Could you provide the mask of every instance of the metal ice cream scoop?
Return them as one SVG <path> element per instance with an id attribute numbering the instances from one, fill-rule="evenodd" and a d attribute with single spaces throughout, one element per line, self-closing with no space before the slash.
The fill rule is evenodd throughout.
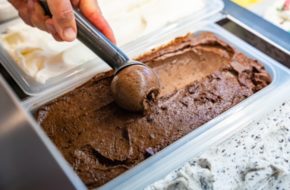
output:
<path id="1" fill-rule="evenodd" d="M 81 14 L 79 10 L 74 9 L 74 13 L 77 25 L 78 30 L 77 34 L 77 38 L 95 53 L 115 70 L 114 77 L 111 84 L 111 88 L 113 96 L 117 104 L 121 107 L 127 110 L 132 111 L 144 111 L 146 104 L 147 100 L 154 99 L 158 95 L 160 86 L 158 77 L 149 67 L 139 62 L 129 59 L 128 56 L 117 47 L 113 44 L 94 26 Z M 41 3 L 47 15 L 51 15 L 47 4 L 45 0 L 40 0 Z"/>

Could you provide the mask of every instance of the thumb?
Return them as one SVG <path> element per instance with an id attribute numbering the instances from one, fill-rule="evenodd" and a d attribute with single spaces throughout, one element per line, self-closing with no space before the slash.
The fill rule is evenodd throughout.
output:
<path id="1" fill-rule="evenodd" d="M 52 20 L 56 30 L 61 39 L 65 41 L 72 41 L 76 38 L 76 34 L 77 30 L 71 2 L 70 0 L 48 0 L 47 2 L 52 15 Z"/>
<path id="2" fill-rule="evenodd" d="M 80 0 L 79 3 L 79 7 L 84 16 L 94 25 L 106 36 L 114 43 L 116 43 L 116 41 L 113 32 L 111 28 L 103 16 L 101 11 L 96 1 L 97 0 Z"/>

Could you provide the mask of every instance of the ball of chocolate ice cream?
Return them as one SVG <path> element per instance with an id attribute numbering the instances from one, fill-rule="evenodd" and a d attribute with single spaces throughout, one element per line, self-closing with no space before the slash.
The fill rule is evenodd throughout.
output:
<path id="1" fill-rule="evenodd" d="M 139 64 L 141 65 L 132 65 L 125 68 L 118 72 L 114 78 L 112 82 L 111 87 L 114 99 L 119 106 L 129 111 L 140 112 L 146 110 L 150 101 L 154 101 L 158 95 L 160 86 L 158 77 L 149 67 Z"/>

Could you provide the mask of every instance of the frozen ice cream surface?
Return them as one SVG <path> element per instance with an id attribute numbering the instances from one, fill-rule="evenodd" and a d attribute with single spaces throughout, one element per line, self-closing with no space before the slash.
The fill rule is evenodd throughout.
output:
<path id="1" fill-rule="evenodd" d="M 0 22 L 3 22 L 7 20 L 17 16 L 18 14 L 17 10 L 6 0 L 0 0 Z"/>
<path id="2" fill-rule="evenodd" d="M 190 34 L 175 39 L 171 42 L 144 54 L 136 59 L 151 67 L 160 79 L 160 96 L 154 101 L 148 102 L 148 108 L 145 113 L 134 113 L 121 109 L 113 100 L 111 90 L 112 72 L 102 73 L 93 78 L 78 88 L 42 106 L 36 111 L 35 118 L 84 182 L 90 188 L 96 188 L 125 172 L 184 136 L 265 87 L 271 82 L 271 77 L 260 63 L 235 50 L 213 34 L 204 32 L 194 35 Z"/>
<path id="3" fill-rule="evenodd" d="M 80 43 L 76 41 L 72 43 L 57 42 L 48 34 L 35 28 L 30 27 L 19 21 L 19 24 L 9 27 L 5 33 L 0 36 L 1 43 L 8 52 L 17 63 L 20 68 L 29 76 L 39 83 L 46 83 L 49 79 L 57 77 L 64 73 L 71 71 L 71 69 L 88 61 L 96 57 L 93 53 Z M 106 18 L 112 27 L 118 40 L 118 44 L 122 45 L 148 33 L 152 32 L 170 23 L 194 13 L 194 12 L 203 8 L 204 2 L 200 0 L 124 0 L 120 1 L 116 0 L 100 0 L 99 2 Z"/>
<path id="4" fill-rule="evenodd" d="M 250 190 L 255 189 L 264 190 L 273 189 L 286 190 L 290 189 L 290 100 L 279 107 L 262 119 L 254 122 L 248 126 L 242 131 L 226 141 L 216 146 L 205 152 L 200 156 L 191 160 L 182 167 L 169 174 L 168 176 L 146 188 L 146 190 L 193 189 L 221 189 L 225 190 L 234 189 Z"/>
<path id="5" fill-rule="evenodd" d="M 71 43 L 65 42 L 58 42 L 54 40 L 50 34 L 28 26 L 21 22 L 13 26 L 7 28 L 5 32 L 1 34 L 0 40 L 3 47 L 9 53 L 12 58 L 25 73 L 40 83 L 44 83 L 48 80 L 66 72 L 79 65 L 91 60 L 96 57 L 93 52 L 92 52 L 83 45 L 77 41 Z"/>
<path id="6" fill-rule="evenodd" d="M 159 29 L 167 24 L 188 16 L 203 8 L 206 4 L 201 0 L 121 0 L 100 0 L 98 1 L 105 16 L 108 21 L 112 27 L 115 33 L 119 45 L 121 45 L 131 41 L 145 34 L 147 34 L 155 30 Z"/>

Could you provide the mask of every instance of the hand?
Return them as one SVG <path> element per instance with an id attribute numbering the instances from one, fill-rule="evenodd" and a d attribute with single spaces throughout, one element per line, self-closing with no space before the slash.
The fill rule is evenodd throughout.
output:
<path id="1" fill-rule="evenodd" d="M 52 15 L 52 18 L 45 15 L 44 11 L 38 1 L 39 0 L 9 0 L 14 7 L 18 10 L 19 16 L 23 19 L 25 23 L 32 26 L 48 32 L 52 34 L 55 39 L 59 41 L 73 41 L 76 37 L 77 29 L 72 7 L 78 7 L 84 16 L 115 44 L 115 39 L 112 31 L 110 27 L 103 16 L 101 11 L 96 0 L 47 0 L 48 5 Z"/>

